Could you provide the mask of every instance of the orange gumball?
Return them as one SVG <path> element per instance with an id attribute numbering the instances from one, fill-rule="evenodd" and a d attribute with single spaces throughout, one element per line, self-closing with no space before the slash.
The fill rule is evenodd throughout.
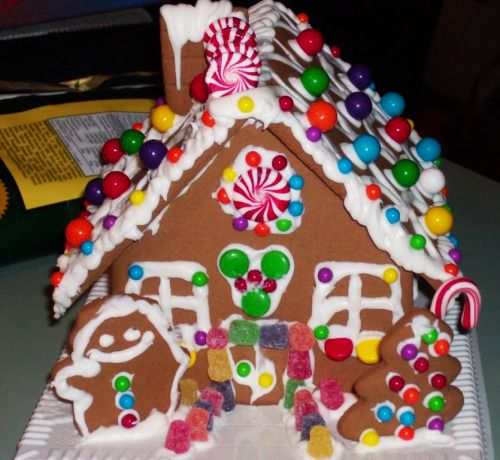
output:
<path id="1" fill-rule="evenodd" d="M 311 125 L 312 126 L 317 128 L 324 132 L 330 131 L 335 125 L 337 121 L 337 111 L 331 103 L 321 100 L 319 100 L 312 103 L 307 111 L 307 117 Z"/>
<path id="2" fill-rule="evenodd" d="M 448 354 L 450 347 L 450 343 L 445 339 L 439 339 L 434 345 L 434 349 L 436 353 L 440 356 L 444 356 Z"/>
<path id="3" fill-rule="evenodd" d="M 82 217 L 78 217 L 70 221 L 66 227 L 65 232 L 66 241 L 71 247 L 76 248 L 80 246 L 84 241 L 91 240 L 93 225 L 86 219 Z"/>

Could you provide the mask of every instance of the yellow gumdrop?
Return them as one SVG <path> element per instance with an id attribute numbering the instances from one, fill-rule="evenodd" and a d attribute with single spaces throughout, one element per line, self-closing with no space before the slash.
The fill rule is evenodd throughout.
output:
<path id="1" fill-rule="evenodd" d="M 223 171 L 222 175 L 224 180 L 227 182 L 232 182 L 236 179 L 237 175 L 236 171 L 232 168 L 230 167 L 226 167 Z"/>
<path id="2" fill-rule="evenodd" d="M 425 224 L 431 233 L 439 236 L 444 235 L 449 232 L 453 224 L 453 217 L 450 211 L 444 207 L 440 206 L 436 206 L 429 208 L 424 217 Z"/>
<path id="3" fill-rule="evenodd" d="M 144 201 L 145 197 L 145 192 L 144 192 L 140 190 L 136 190 L 132 192 L 129 199 L 130 199 L 130 202 L 134 205 L 138 205 L 142 203 Z"/>
<path id="4" fill-rule="evenodd" d="M 190 350 L 190 356 L 188 364 L 188 368 L 192 367 L 195 363 L 197 358 L 197 354 L 196 351 L 192 350 L 191 352 Z"/>
<path id="5" fill-rule="evenodd" d="M 194 404 L 194 403 L 198 398 L 198 386 L 196 381 L 192 379 L 181 379 L 179 382 L 180 396 L 180 400 L 182 405 L 186 405 L 190 406 Z"/>
<path id="6" fill-rule="evenodd" d="M 392 268 L 389 268 L 383 271 L 383 279 L 386 283 L 390 284 L 396 282 L 398 279 L 398 273 L 396 269 Z"/>
<path id="7" fill-rule="evenodd" d="M 332 437 L 329 429 L 324 426 L 320 425 L 316 425 L 311 428 L 310 433 L 310 437 L 307 448 L 307 453 L 312 457 L 317 459 L 326 457 L 328 458 L 332 456 L 334 451 L 333 446 Z"/>
<path id="8" fill-rule="evenodd" d="M 380 439 L 378 434 L 377 431 L 373 430 L 374 429 L 370 429 L 364 431 L 361 436 L 361 440 L 362 444 L 363 444 L 370 447 L 374 447 L 378 444 Z"/>
<path id="9" fill-rule="evenodd" d="M 160 132 L 165 132 L 172 127 L 174 122 L 175 114 L 168 105 L 164 104 L 156 107 L 152 110 L 151 117 L 151 122 L 154 128 Z"/>
<path id="10" fill-rule="evenodd" d="M 239 99 L 237 104 L 240 111 L 246 113 L 248 113 L 252 111 L 254 107 L 254 103 L 253 99 L 247 96 L 244 96 Z"/>
<path id="11" fill-rule="evenodd" d="M 268 388 L 269 387 L 273 384 L 274 380 L 272 375 L 268 373 L 263 373 L 259 376 L 258 381 L 260 386 L 264 388 Z"/>
<path id="12" fill-rule="evenodd" d="M 359 360 L 366 364 L 374 364 L 380 361 L 379 346 L 381 338 L 362 339 L 356 346 L 356 353 Z"/>
<path id="13" fill-rule="evenodd" d="M 208 363 L 208 374 L 210 379 L 216 382 L 222 382 L 228 380 L 232 378 L 232 373 L 229 360 L 226 349 L 209 349 L 207 353 Z"/>

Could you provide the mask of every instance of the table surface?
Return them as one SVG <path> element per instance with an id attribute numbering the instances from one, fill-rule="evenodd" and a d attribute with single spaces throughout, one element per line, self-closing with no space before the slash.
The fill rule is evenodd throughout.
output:
<path id="1" fill-rule="evenodd" d="M 0 267 L 0 364 L 0 459 L 12 458 L 18 442 L 42 392 L 51 368 L 58 358 L 71 325 L 82 303 L 82 299 L 56 324 L 50 319 L 50 289 L 47 285 L 49 276 L 55 266 L 56 254 L 10 265 Z M 496 452 L 500 452 L 500 417 L 495 416 L 500 412 L 500 360 L 497 353 L 496 346 L 500 324 L 500 310 L 496 294 L 499 290 L 500 272 L 500 245 L 497 240 L 500 235 L 500 184 L 448 161 L 443 161 L 443 167 L 447 180 L 449 202 L 453 208 L 455 217 L 453 233 L 458 236 L 464 257 L 461 267 L 465 275 L 475 280 L 481 288 L 483 299 L 483 309 L 478 331 L 482 365 L 491 420 L 493 440 Z"/>

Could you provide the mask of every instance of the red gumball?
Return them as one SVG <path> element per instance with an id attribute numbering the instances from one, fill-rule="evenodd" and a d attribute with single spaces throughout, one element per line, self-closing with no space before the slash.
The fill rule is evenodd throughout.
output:
<path id="1" fill-rule="evenodd" d="M 408 138 L 410 134 L 412 129 L 410 124 L 406 118 L 400 117 L 394 117 L 389 120 L 385 126 L 385 131 L 390 138 L 396 142 L 401 143 L 405 142 Z"/>
<path id="2" fill-rule="evenodd" d="M 125 154 L 121 147 L 119 138 L 113 138 L 104 143 L 102 150 L 102 155 L 104 160 L 109 163 L 113 164 L 119 161 L 119 159 Z"/>
<path id="3" fill-rule="evenodd" d="M 319 53 L 322 49 L 324 44 L 324 40 L 322 34 L 318 31 L 312 28 L 308 28 L 299 33 L 296 40 L 302 50 L 309 56 L 314 56 Z"/>
<path id="4" fill-rule="evenodd" d="M 340 58 L 341 56 L 341 48 L 339 46 L 333 45 L 330 50 L 332 54 L 335 58 Z"/>
<path id="5" fill-rule="evenodd" d="M 317 101 L 312 103 L 307 111 L 308 120 L 311 125 L 312 126 L 317 128 L 324 132 L 330 131 L 335 125 L 337 121 L 337 111 L 331 103 L 321 100 Z"/>
<path id="6" fill-rule="evenodd" d="M 121 195 L 127 191 L 130 186 L 131 182 L 129 178 L 125 173 L 118 171 L 112 171 L 103 178 L 102 185 L 102 189 L 104 194 L 108 197 L 112 199 L 118 198 Z"/>
<path id="7" fill-rule="evenodd" d="M 50 283 L 51 281 L 52 286 L 57 287 L 60 283 L 61 282 L 63 277 L 63 273 L 61 272 L 56 272 L 52 274 L 50 278 Z"/>
<path id="8" fill-rule="evenodd" d="M 201 103 L 205 103 L 209 97 L 209 93 L 207 85 L 205 81 L 205 73 L 201 73 L 196 75 L 191 82 L 190 87 L 190 94 L 192 98 Z"/>
<path id="9" fill-rule="evenodd" d="M 84 241 L 91 240 L 92 235 L 93 225 L 86 219 L 82 217 L 78 217 L 70 221 L 66 227 L 65 232 L 66 241 L 71 247 L 76 248 L 80 246 Z"/>

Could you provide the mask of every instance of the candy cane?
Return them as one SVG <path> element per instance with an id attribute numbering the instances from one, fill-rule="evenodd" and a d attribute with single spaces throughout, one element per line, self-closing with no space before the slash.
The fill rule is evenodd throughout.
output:
<path id="1" fill-rule="evenodd" d="M 437 290 L 432 300 L 430 310 L 438 317 L 442 319 L 445 317 L 448 308 L 456 297 L 462 293 L 465 295 L 465 302 L 461 318 L 461 323 L 465 329 L 469 329 L 475 327 L 478 323 L 481 306 L 481 297 L 480 292 L 476 284 L 468 278 L 459 277 L 453 278 L 443 283 Z"/>

